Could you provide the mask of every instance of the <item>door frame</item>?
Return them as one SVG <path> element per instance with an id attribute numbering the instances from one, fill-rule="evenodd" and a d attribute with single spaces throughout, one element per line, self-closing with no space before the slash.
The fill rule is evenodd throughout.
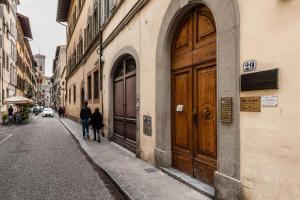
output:
<path id="1" fill-rule="evenodd" d="M 202 4 L 206 5 L 211 11 L 215 19 L 217 35 L 217 147 L 218 151 L 217 168 L 214 179 L 216 192 L 216 197 L 228 199 L 238 199 L 240 192 L 240 151 L 239 110 L 240 102 L 239 98 L 240 86 L 239 81 L 240 69 L 239 65 L 240 61 L 239 18 L 239 9 L 237 0 L 224 0 L 220 1 L 212 0 L 193 0 L 187 1 L 175 0 L 170 2 L 169 6 L 162 21 L 157 41 L 156 62 L 156 137 L 155 160 L 157 166 L 162 167 L 168 167 L 172 166 L 171 138 L 171 106 L 165 106 L 166 102 L 171 102 L 171 49 L 174 36 L 176 30 L 183 17 L 195 6 Z M 220 119 L 220 97 L 233 97 L 233 122 L 230 124 L 223 124 Z"/>
<path id="2" fill-rule="evenodd" d="M 116 70 L 115 71 L 114 76 L 113 95 L 114 93 L 113 99 L 114 123 L 118 121 L 123 123 L 122 130 L 122 137 L 120 137 L 121 135 L 120 135 L 114 131 L 113 134 L 113 141 L 114 141 L 120 145 L 131 151 L 136 149 L 136 139 L 135 140 L 131 140 L 128 136 L 128 131 L 127 133 L 126 128 L 130 125 L 134 124 L 136 130 L 136 109 L 134 106 L 135 114 L 135 120 L 134 120 L 126 115 L 127 111 L 126 109 L 128 104 L 127 99 L 127 80 L 133 78 L 136 80 L 136 65 L 134 62 L 134 70 L 126 73 L 127 67 L 126 63 L 128 59 L 133 59 L 135 63 L 135 61 L 133 57 L 129 55 L 126 56 L 122 57 L 122 58 L 117 64 Z M 115 107 L 116 105 L 115 100 L 122 97 L 123 99 L 123 112 L 122 117 L 116 115 L 115 112 Z M 114 92 L 116 92 L 116 88 L 115 86 L 121 82 L 122 84 L 123 91 L 121 96 L 120 96 Z M 116 77 L 116 72 L 121 69 L 123 70 L 123 74 L 120 76 Z M 134 99 L 136 100 L 136 95 L 134 95 Z M 118 141 L 123 141 L 121 142 L 116 142 Z M 135 132 L 135 136 L 136 138 L 136 133 Z M 135 82 L 136 85 L 136 81 Z"/>
<path id="3" fill-rule="evenodd" d="M 136 108 L 136 153 L 135 153 L 137 158 L 140 158 L 140 107 L 139 109 L 140 101 L 140 62 L 139 55 L 133 46 L 126 46 L 122 48 L 121 48 L 115 55 L 111 63 L 112 63 L 110 68 L 108 69 L 104 68 L 104 71 L 107 70 L 111 71 L 107 73 L 110 75 L 109 76 L 108 89 L 109 87 L 108 94 L 108 123 L 107 121 L 108 127 L 108 131 L 107 129 L 109 139 L 112 140 L 113 136 L 114 124 L 114 110 L 113 108 L 114 104 L 113 99 L 114 101 L 114 91 L 113 87 L 114 79 L 114 75 L 117 68 L 118 63 L 125 57 L 127 56 L 131 56 L 134 58 L 136 65 L 136 99 L 137 103 Z"/>

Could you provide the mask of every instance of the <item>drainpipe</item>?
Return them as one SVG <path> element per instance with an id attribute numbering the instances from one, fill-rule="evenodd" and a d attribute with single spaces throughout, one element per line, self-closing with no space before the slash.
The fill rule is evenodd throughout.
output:
<path id="1" fill-rule="evenodd" d="M 99 52 L 100 50 L 99 57 L 100 74 L 101 86 L 101 108 L 103 119 L 104 121 L 104 104 L 103 81 L 104 83 L 103 78 L 104 63 L 103 56 L 103 32 L 102 21 L 102 17 L 101 13 L 102 9 L 101 3 L 99 0 L 99 9 L 98 13 L 99 17 L 99 24 L 100 30 L 99 34 L 100 40 L 100 45 Z M 103 136 L 105 135 L 103 130 Z M 108 138 L 109 140 L 110 138 L 107 134 Z"/>
<path id="2" fill-rule="evenodd" d="M 0 110 L 2 113 L 2 108 L 4 100 L 4 93 L 3 95 L 4 87 L 4 83 L 3 85 L 4 77 L 4 69 L 5 71 L 4 67 L 5 63 L 3 63 L 3 59 L 2 57 L 5 55 L 3 55 L 4 47 L 4 36 L 5 38 L 3 29 L 4 27 L 4 22 L 2 18 L 2 42 L 1 40 L 2 44 L 2 50 L 1 54 L 2 52 L 1 58 L 2 58 L 2 64 L 1 68 L 2 66 L 1 73 L 1 90 L 2 88 L 1 95 L 2 93 L 1 100 L 1 104 L 0 106 L 1 110 Z M 0 5 L 1 12 L 3 13 L 3 7 L 4 6 Z"/>

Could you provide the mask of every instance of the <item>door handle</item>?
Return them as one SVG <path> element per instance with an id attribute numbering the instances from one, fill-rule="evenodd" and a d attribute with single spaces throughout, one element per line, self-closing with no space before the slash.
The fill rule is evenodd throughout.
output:
<path id="1" fill-rule="evenodd" d="M 208 118 L 211 114 L 211 112 L 207 109 L 205 109 L 204 112 L 205 117 Z"/>

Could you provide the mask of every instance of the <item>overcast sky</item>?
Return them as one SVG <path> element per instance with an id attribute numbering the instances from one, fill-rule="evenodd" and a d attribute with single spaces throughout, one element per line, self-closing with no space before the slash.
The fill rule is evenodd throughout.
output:
<path id="1" fill-rule="evenodd" d="M 30 42 L 33 54 L 38 54 L 40 48 L 40 53 L 46 56 L 46 76 L 52 75 L 52 65 L 55 53 L 56 46 L 60 45 L 65 44 L 65 35 L 66 31 L 65 27 L 61 25 L 56 22 L 56 18 L 57 4 L 58 0 L 21 0 L 18 8 L 18 12 L 30 18 L 31 27 L 33 35 L 33 41 Z"/>

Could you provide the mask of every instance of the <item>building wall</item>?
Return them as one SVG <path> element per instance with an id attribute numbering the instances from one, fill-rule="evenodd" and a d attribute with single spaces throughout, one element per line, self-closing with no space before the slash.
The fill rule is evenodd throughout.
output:
<path id="1" fill-rule="evenodd" d="M 33 92 L 32 90 L 34 90 L 35 86 L 33 83 L 34 78 L 33 73 L 32 54 L 30 45 L 28 41 L 25 37 L 20 23 L 18 19 L 17 22 L 17 29 L 18 33 L 16 46 L 17 52 L 17 60 L 16 64 L 17 70 L 17 75 L 19 78 L 19 82 L 17 81 L 16 91 L 16 95 L 19 96 L 28 96 L 30 91 Z M 21 82 L 24 82 L 23 85 L 22 84 Z M 18 87 L 21 86 L 23 87 Z"/>
<path id="2" fill-rule="evenodd" d="M 17 34 L 16 27 L 16 9 L 17 5 L 15 0 L 8 0 L 9 6 L 1 5 L 2 12 L 4 16 L 2 20 L 6 24 L 5 29 L 3 27 L 2 32 L 3 30 L 2 38 L 3 50 L 5 53 L 5 61 L 6 63 L 5 68 L 3 71 L 3 79 L 1 80 L 3 97 L 5 98 L 14 96 L 16 93 L 16 87 L 15 89 L 17 75 L 15 63 L 16 61 L 16 38 Z M 6 104 L 2 104 L 1 108 L 2 112 L 7 110 L 7 106 Z M 10 33 L 6 32 L 7 27 L 9 29 Z M 1 58 L 2 56 L 3 58 L 3 52 L 1 52 L 2 54 Z"/>
<path id="3" fill-rule="evenodd" d="M 84 101 L 87 100 L 92 111 L 98 106 L 101 110 L 100 95 L 98 99 L 94 99 L 93 75 L 94 71 L 98 69 L 99 73 L 99 58 L 97 42 L 96 40 L 90 47 L 87 46 L 83 52 L 89 52 L 81 58 L 77 59 L 77 62 L 81 64 L 74 70 L 70 76 L 66 75 L 67 79 L 66 91 L 68 98 L 66 101 L 67 105 L 67 114 L 72 118 L 78 121 L 80 117 L 79 115 L 82 104 L 81 97 L 81 89 L 84 88 L 84 94 L 85 92 Z M 96 5 L 98 1 L 87 1 L 86 0 L 79 12 L 77 1 L 72 1 L 70 12 L 70 17 L 76 8 L 77 15 L 77 20 L 76 25 L 74 30 L 70 35 L 69 42 L 67 46 L 67 58 L 68 62 L 76 49 L 77 51 L 77 46 L 81 37 L 85 43 L 84 37 L 84 30 L 87 26 L 88 21 L 88 17 L 92 15 Z M 92 74 L 92 98 L 93 99 L 89 100 L 87 94 L 88 93 L 87 78 L 89 74 Z M 76 89 L 76 100 L 74 103 L 74 85 Z M 70 95 L 69 92 L 71 88 L 71 104 L 69 99 Z M 69 18 L 68 24 L 70 24 L 71 18 Z M 68 73 L 67 69 L 64 73 Z"/>
<path id="4" fill-rule="evenodd" d="M 218 60 L 222 68 L 221 77 L 227 76 L 221 83 L 238 80 L 242 70 L 238 73 L 233 72 L 227 73 L 225 68 L 234 67 L 225 62 L 223 57 L 239 57 L 231 55 L 235 53 L 227 49 L 238 49 L 240 58 L 236 65 L 242 66 L 244 61 L 254 59 L 258 61 L 258 70 L 274 68 L 279 68 L 279 89 L 250 92 L 242 92 L 240 96 L 279 96 L 279 106 L 274 108 L 264 108 L 258 113 L 248 113 L 236 111 L 234 122 L 238 125 L 230 127 L 225 133 L 235 132 L 240 136 L 240 140 L 233 135 L 223 135 L 223 140 L 231 140 L 237 146 L 235 150 L 241 154 L 226 150 L 234 148 L 228 143 L 223 143 L 221 139 L 219 145 L 225 150 L 220 152 L 224 164 L 218 166 L 228 178 L 237 182 L 241 181 L 243 199 L 299 199 L 300 180 L 298 175 L 299 157 L 299 125 L 297 115 L 300 111 L 296 104 L 300 93 L 300 86 L 297 81 L 297 54 L 300 50 L 300 45 L 296 42 L 300 31 L 296 28 L 298 24 L 300 3 L 294 0 L 288 1 L 281 0 L 277 1 L 267 0 L 263 2 L 258 0 L 238 0 L 237 13 L 232 14 L 239 17 L 240 28 L 232 21 L 232 27 L 217 26 L 219 30 L 218 41 Z M 131 54 L 136 58 L 138 73 L 138 85 L 139 115 L 138 121 L 140 125 L 138 130 L 140 158 L 156 165 L 155 160 L 156 137 L 158 137 L 157 124 L 157 101 L 156 96 L 160 87 L 157 87 L 157 50 L 160 31 L 167 11 L 174 0 L 166 0 L 164 1 L 151 1 L 127 23 L 125 27 L 107 45 L 104 50 L 104 83 L 103 87 L 104 101 L 104 110 L 105 132 L 112 134 L 112 109 L 113 104 L 112 79 L 115 64 L 122 55 Z M 93 70 L 98 57 L 96 49 L 68 80 L 68 95 L 71 88 L 71 103 L 68 107 L 67 111 L 70 116 L 78 118 L 80 110 L 80 92 L 82 83 L 87 96 L 87 74 Z M 105 26 L 103 37 L 104 43 L 108 40 L 117 26 L 131 10 L 137 1 L 129 1 L 125 0 L 117 12 Z M 67 53 L 72 54 L 81 32 L 81 27 L 85 27 L 88 6 L 82 10 L 82 18 L 78 22 Z M 152 137 L 143 135 L 143 115 L 148 115 L 152 117 Z M 239 95 L 239 86 L 235 88 L 220 88 L 226 96 L 232 89 Z M 206 2 L 211 6 L 222 3 L 213 0 L 197 1 L 190 2 Z M 179 1 L 175 10 L 185 6 L 189 1 Z M 214 14 L 222 11 L 226 13 L 229 8 L 223 9 L 221 5 L 218 10 L 212 10 Z M 76 103 L 73 102 L 73 88 L 76 84 Z M 227 157 L 234 157 L 237 166 L 228 161 Z M 226 128 L 225 124 L 218 127 L 221 134 Z M 91 101 L 93 109 L 101 104 Z M 234 106 L 239 105 L 239 99 L 234 98 Z M 222 19 L 215 16 L 219 26 Z M 241 37 L 237 43 L 232 36 Z M 222 187 L 230 187 L 225 180 Z M 163 126 L 162 133 L 168 128 Z M 166 108 L 170 102 L 166 101 Z M 162 41 L 168 39 L 163 37 Z M 239 171 L 230 170 L 233 168 Z M 227 46 L 222 44 L 227 42 Z M 239 187 L 235 190 L 239 192 Z"/>
<path id="5" fill-rule="evenodd" d="M 59 52 L 57 56 L 54 60 L 55 64 L 54 62 L 55 67 L 53 76 L 54 82 L 53 84 L 56 86 L 54 91 L 52 91 L 54 96 L 52 96 L 52 98 L 57 107 L 61 106 L 65 106 L 65 88 L 66 82 L 65 78 L 66 62 L 66 46 L 64 45 L 62 45 L 57 47 L 57 51 L 59 48 Z"/>
<path id="6" fill-rule="evenodd" d="M 160 26 L 160 22 L 163 17 L 164 12 L 161 12 L 167 8 L 169 1 L 153 1 L 151 4 L 143 8 L 141 12 L 137 14 L 117 36 L 104 50 L 105 63 L 104 66 L 104 114 L 105 124 L 109 124 L 110 130 L 106 130 L 112 134 L 113 130 L 112 117 L 113 98 L 112 87 L 112 77 L 113 67 L 116 63 L 115 62 L 118 58 L 118 56 L 123 56 L 118 52 L 122 51 L 126 53 L 126 49 L 131 49 L 131 51 L 127 51 L 127 53 L 136 52 L 139 60 L 136 60 L 140 66 L 137 66 L 139 73 L 137 73 L 138 79 L 141 80 L 137 84 L 139 91 L 139 116 L 138 120 L 140 125 L 139 130 L 136 132 L 139 134 L 140 142 L 139 146 L 141 159 L 145 160 L 153 164 L 155 163 L 154 153 L 156 133 L 157 132 L 153 131 L 152 136 L 150 137 L 143 134 L 143 115 L 152 116 L 152 130 L 156 129 L 155 118 L 155 79 L 156 43 Z M 104 42 L 108 36 L 109 36 L 116 26 L 125 16 L 129 12 L 136 2 L 137 1 L 124 1 L 120 8 L 112 20 L 104 30 Z"/>
<path id="7" fill-rule="evenodd" d="M 23 61 L 24 55 L 24 50 L 23 52 L 24 45 L 25 45 L 23 40 L 21 41 L 22 38 L 24 38 L 24 36 L 22 28 L 20 24 L 19 20 L 17 20 L 17 32 L 18 34 L 16 47 L 18 56 L 17 56 L 18 58 L 20 63 L 17 62 L 17 76 L 23 80 L 24 80 L 25 76 L 25 72 L 24 74 L 21 64 L 22 65 L 20 61 L 21 61 L 21 57 Z M 16 86 L 16 95 L 19 96 L 23 96 L 24 94 L 24 88 Z M 18 85 L 18 81 L 17 79 L 17 83 Z"/>
<path id="8" fill-rule="evenodd" d="M 239 0 L 241 27 L 241 66 L 244 61 L 253 59 L 257 60 L 258 66 L 257 71 L 276 68 L 279 68 L 279 90 L 266 90 L 250 92 L 242 92 L 240 96 L 278 96 L 278 107 L 270 108 L 263 107 L 261 112 L 253 113 L 241 112 L 241 179 L 243 187 L 244 199 L 253 199 L 257 200 L 268 199 L 286 199 L 293 200 L 300 199 L 300 176 L 299 172 L 300 160 L 300 148 L 299 144 L 300 138 L 300 127 L 298 114 L 300 110 L 298 103 L 300 96 L 300 87 L 298 73 L 299 69 L 298 65 L 299 61 L 300 44 L 298 40 L 300 33 L 299 25 L 300 11 L 300 1 L 251 0 Z"/>

